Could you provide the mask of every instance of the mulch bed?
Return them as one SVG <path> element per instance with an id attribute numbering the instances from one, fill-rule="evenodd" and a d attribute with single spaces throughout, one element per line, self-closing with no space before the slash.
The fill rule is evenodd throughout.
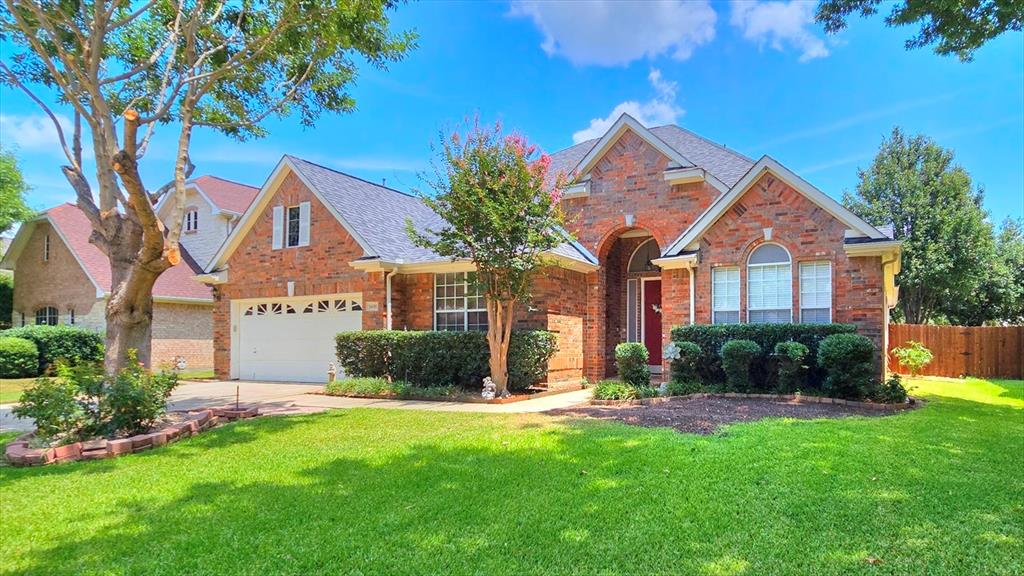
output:
<path id="1" fill-rule="evenodd" d="M 806 403 L 778 400 L 710 397 L 693 399 L 683 398 L 671 398 L 663 402 L 646 405 L 600 406 L 582 406 L 548 411 L 549 415 L 585 417 L 606 420 L 614 420 L 632 425 L 646 427 L 670 427 L 682 432 L 710 435 L 721 426 L 736 422 L 747 422 L 776 417 L 803 419 L 830 418 L 839 418 L 851 416 L 884 416 L 896 413 L 897 409 L 882 409 L 833 404 Z"/>

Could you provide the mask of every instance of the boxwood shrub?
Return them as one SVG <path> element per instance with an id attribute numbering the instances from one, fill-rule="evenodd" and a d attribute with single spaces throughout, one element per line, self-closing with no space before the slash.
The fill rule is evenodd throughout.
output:
<path id="1" fill-rule="evenodd" d="M 489 354 L 485 333 L 479 332 L 411 331 L 381 331 L 344 332 L 336 335 L 336 351 L 339 365 L 349 377 L 389 377 L 393 380 L 403 380 L 415 386 L 456 386 L 469 390 L 476 390 L 481 387 L 483 378 L 489 374 Z M 549 331 L 513 331 L 509 352 L 509 389 L 515 391 L 520 391 L 546 378 L 548 362 L 557 349 L 557 337 Z"/>
<path id="2" fill-rule="evenodd" d="M 38 348 L 32 341 L 21 338 L 11 337 L 0 337 L 0 378 L 21 378 L 34 376 L 38 373 L 39 361 Z"/>
<path id="3" fill-rule="evenodd" d="M 651 375 L 648 364 L 649 352 L 644 344 L 636 342 L 619 343 L 615 348 L 615 358 L 619 378 L 625 382 L 635 387 L 650 386 Z"/>
<path id="4" fill-rule="evenodd" d="M 787 341 L 775 345 L 774 356 L 777 366 L 777 392 L 784 394 L 790 394 L 798 390 L 804 389 L 806 371 L 809 351 L 808 347 L 798 342 Z"/>
<path id="5" fill-rule="evenodd" d="M 874 368 L 875 346 L 869 338 L 854 334 L 835 334 L 824 339 L 818 349 L 817 365 L 828 373 L 823 388 L 828 395 L 840 398 L 857 399 L 874 394 L 878 384 Z"/>
<path id="6" fill-rule="evenodd" d="M 10 329 L 0 332 L 0 336 L 22 338 L 34 342 L 38 349 L 39 372 L 41 373 L 56 365 L 57 359 L 63 359 L 70 365 L 103 361 L 104 354 L 103 337 L 96 331 L 82 327 L 62 325 L 55 326 L 41 325 L 33 325 Z"/>
<path id="7" fill-rule="evenodd" d="M 825 372 L 812 361 L 817 357 L 818 347 L 822 340 L 833 334 L 854 334 L 857 326 L 850 324 L 811 324 L 787 323 L 783 324 L 737 324 L 715 325 L 690 325 L 674 327 L 671 332 L 672 342 L 692 342 L 697 344 L 702 352 L 697 364 L 697 374 L 703 383 L 712 385 L 725 383 L 726 378 L 721 361 L 720 350 L 727 341 L 738 339 L 751 340 L 758 344 L 762 352 L 762 357 L 754 363 L 751 372 L 752 385 L 755 389 L 768 391 L 776 385 L 770 356 L 778 343 L 790 341 L 798 342 L 808 347 L 809 368 L 806 377 L 809 388 L 820 388 L 824 380 Z"/>
<path id="8" fill-rule="evenodd" d="M 752 365 L 762 356 L 762 349 L 757 343 L 751 340 L 738 339 L 727 341 L 722 347 L 720 353 L 722 360 L 722 367 L 726 374 L 726 382 L 729 391 L 747 393 L 753 390 L 750 374 Z"/>

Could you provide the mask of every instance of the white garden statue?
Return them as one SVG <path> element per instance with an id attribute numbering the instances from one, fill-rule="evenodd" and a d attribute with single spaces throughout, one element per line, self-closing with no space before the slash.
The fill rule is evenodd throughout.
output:
<path id="1" fill-rule="evenodd" d="M 663 358 L 667 360 L 674 360 L 679 359 L 681 350 L 675 342 L 671 341 L 664 346 L 663 354 Z"/>
<path id="2" fill-rule="evenodd" d="M 484 378 L 483 385 L 482 393 L 481 394 L 483 399 L 487 400 L 491 400 L 495 399 L 496 395 L 496 387 L 490 376 Z"/>

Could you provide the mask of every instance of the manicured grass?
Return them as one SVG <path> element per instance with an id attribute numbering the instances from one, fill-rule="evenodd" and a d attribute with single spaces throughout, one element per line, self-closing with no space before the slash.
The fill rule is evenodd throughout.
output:
<path id="1" fill-rule="evenodd" d="M 204 370 L 186 370 L 179 372 L 179 378 L 183 380 L 204 380 L 215 379 L 215 374 L 213 369 L 206 369 Z"/>
<path id="2" fill-rule="evenodd" d="M 35 382 L 35 378 L 22 378 L 18 379 L 0 379 L 0 404 L 9 404 L 18 402 L 23 390 Z"/>
<path id="3" fill-rule="evenodd" d="M 264 573 L 505 574 L 543 573 L 722 574 L 1024 574 L 1024 382 L 916 380 L 916 395 L 928 401 L 924 408 L 895 416 L 812 421 L 772 420 L 730 426 L 710 438 L 598 421 L 560 420 L 540 415 L 499 415 L 356 409 L 311 416 L 267 418 L 233 424 L 165 448 L 119 459 L 32 469 L 0 468 L 0 571 L 7 573 L 81 573 L 132 574 Z"/>

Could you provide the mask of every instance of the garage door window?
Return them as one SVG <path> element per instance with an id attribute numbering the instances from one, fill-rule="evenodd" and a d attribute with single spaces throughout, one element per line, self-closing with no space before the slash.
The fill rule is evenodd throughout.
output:
<path id="1" fill-rule="evenodd" d="M 435 275 L 435 295 L 434 306 L 436 330 L 451 331 L 487 331 L 487 315 L 483 291 L 476 283 L 476 273 L 445 273 Z"/>

